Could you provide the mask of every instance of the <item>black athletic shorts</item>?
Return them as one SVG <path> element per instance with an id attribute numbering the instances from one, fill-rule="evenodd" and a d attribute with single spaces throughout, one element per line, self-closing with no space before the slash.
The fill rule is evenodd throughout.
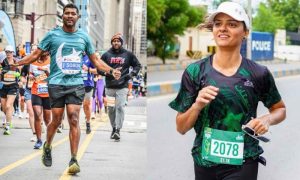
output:
<path id="1" fill-rule="evenodd" d="M 257 180 L 258 168 L 258 160 L 255 160 L 251 158 L 247 158 L 242 166 L 230 165 L 219 165 L 212 167 L 206 168 L 208 167 L 202 167 L 195 165 L 197 164 L 194 165 L 195 175 L 195 180 Z"/>
<path id="2" fill-rule="evenodd" d="M 19 85 L 15 83 L 14 84 L 8 85 L 3 85 L 2 89 L 0 91 L 0 97 L 3 98 L 7 98 L 7 95 L 16 95 L 20 92 L 18 91 L 19 89 Z"/>
<path id="3" fill-rule="evenodd" d="M 42 106 L 43 108 L 43 109 L 47 110 L 51 110 L 50 102 L 50 98 L 48 97 L 41 97 L 37 95 L 33 94 L 32 94 L 31 98 L 32 104 L 32 106 Z"/>
<path id="4" fill-rule="evenodd" d="M 48 87 L 49 96 L 50 98 L 51 108 L 61 108 L 69 104 L 81 105 L 83 101 L 85 93 L 85 90 L 84 85 L 77 85 L 69 86 L 59 85 L 55 85 L 49 84 Z"/>
<path id="5" fill-rule="evenodd" d="M 19 90 L 20 96 L 24 96 L 25 92 L 25 89 L 23 88 L 19 88 Z"/>

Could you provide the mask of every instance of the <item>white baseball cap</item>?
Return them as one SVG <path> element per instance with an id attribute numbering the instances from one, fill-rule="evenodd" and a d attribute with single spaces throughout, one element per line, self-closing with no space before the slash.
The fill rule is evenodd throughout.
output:
<path id="1" fill-rule="evenodd" d="M 208 19 L 209 22 L 213 22 L 216 15 L 220 13 L 224 13 L 230 16 L 236 20 L 239 21 L 243 21 L 245 24 L 247 29 L 251 28 L 250 27 L 249 18 L 244 9 L 240 4 L 233 2 L 223 2 L 218 6 L 217 11 L 210 15 Z"/>
<path id="2" fill-rule="evenodd" d="M 15 52 L 15 50 L 11 45 L 7 45 L 5 49 L 5 51 L 8 51 Z"/>

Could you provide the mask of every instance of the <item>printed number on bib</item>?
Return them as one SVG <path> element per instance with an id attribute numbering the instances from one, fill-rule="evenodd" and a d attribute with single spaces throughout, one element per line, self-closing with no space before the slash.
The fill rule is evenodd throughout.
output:
<path id="1" fill-rule="evenodd" d="M 48 87 L 46 83 L 40 83 L 38 84 L 37 93 L 40 94 L 47 94 L 48 92 Z"/>
<path id="2" fill-rule="evenodd" d="M 81 70 L 81 61 L 79 56 L 67 56 L 69 57 L 65 57 L 62 62 L 62 70 L 64 74 L 76 74 L 80 72 Z"/>
<path id="3" fill-rule="evenodd" d="M 203 135 L 202 152 L 202 158 L 206 160 L 220 164 L 242 165 L 243 161 L 244 139 L 243 133 L 241 132 L 235 132 L 225 131 L 209 128 L 205 128 L 204 137 Z"/>
<path id="4" fill-rule="evenodd" d="M 88 72 L 84 70 L 82 70 L 82 74 L 83 80 L 88 80 Z"/>
<path id="5" fill-rule="evenodd" d="M 15 72 L 16 71 L 8 71 L 8 72 L 4 74 L 4 81 L 11 82 L 12 82 L 16 81 Z"/>

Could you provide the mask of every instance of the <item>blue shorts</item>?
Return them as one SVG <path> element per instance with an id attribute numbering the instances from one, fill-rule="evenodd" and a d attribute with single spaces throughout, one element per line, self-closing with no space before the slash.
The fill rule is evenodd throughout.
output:
<path id="1" fill-rule="evenodd" d="M 29 89 L 25 88 L 24 97 L 25 101 L 30 100 L 31 100 L 32 94 L 31 93 L 31 89 Z"/>

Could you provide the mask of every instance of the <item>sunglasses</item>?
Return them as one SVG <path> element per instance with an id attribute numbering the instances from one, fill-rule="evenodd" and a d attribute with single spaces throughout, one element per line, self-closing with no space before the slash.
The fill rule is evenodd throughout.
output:
<path id="1" fill-rule="evenodd" d="M 270 139 L 264 136 L 259 135 L 255 134 L 255 131 L 251 128 L 247 126 L 243 125 L 242 124 L 242 128 L 243 132 L 244 132 L 251 137 L 257 140 L 259 140 L 265 142 L 269 142 L 270 140 Z"/>
<path id="2" fill-rule="evenodd" d="M 5 53 L 13 53 L 13 51 L 5 51 Z"/>

